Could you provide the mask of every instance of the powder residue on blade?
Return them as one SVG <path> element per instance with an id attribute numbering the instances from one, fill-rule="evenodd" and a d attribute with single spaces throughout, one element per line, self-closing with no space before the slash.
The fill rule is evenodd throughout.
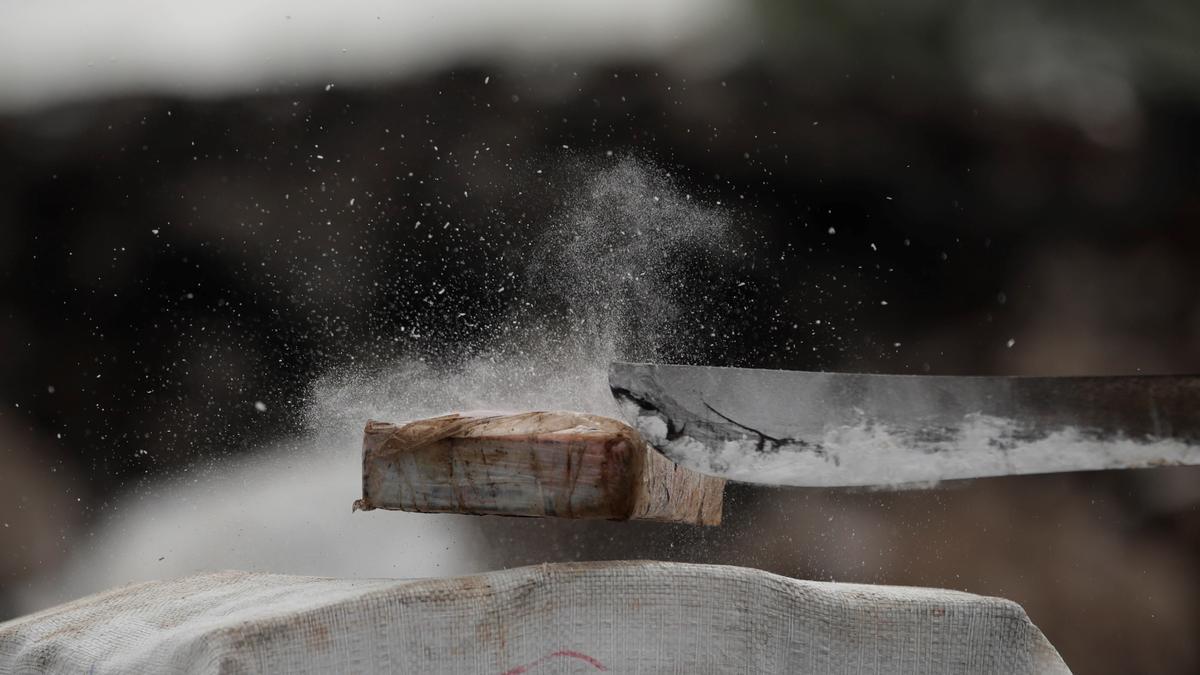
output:
<path id="1" fill-rule="evenodd" d="M 977 414 L 966 415 L 955 433 L 943 439 L 916 442 L 910 429 L 899 429 L 876 423 L 832 426 L 803 446 L 788 443 L 764 452 L 757 437 L 727 440 L 697 439 L 684 432 L 668 437 L 666 420 L 652 410 L 624 410 L 636 417 L 636 428 L 655 446 L 676 462 L 693 469 L 739 481 L 779 485 L 822 487 L 855 486 L 884 487 L 923 485 L 948 480 L 997 476 L 1200 463 L 1200 447 L 1175 439 L 1100 438 L 1072 426 L 1034 437 L 1021 433 L 1023 425 L 1016 420 Z"/>

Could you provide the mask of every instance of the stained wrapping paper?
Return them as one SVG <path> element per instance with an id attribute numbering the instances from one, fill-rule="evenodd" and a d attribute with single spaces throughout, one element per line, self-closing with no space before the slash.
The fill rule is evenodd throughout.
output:
<path id="1" fill-rule="evenodd" d="M 130 585 L 0 624 L 0 673 L 365 673 L 388 672 L 525 674 L 542 673 L 1069 673 L 1063 661 L 1019 605 L 1011 601 L 946 590 L 801 581 L 747 568 L 652 562 L 546 564 L 465 577 L 415 580 L 354 580 L 227 572 Z"/>

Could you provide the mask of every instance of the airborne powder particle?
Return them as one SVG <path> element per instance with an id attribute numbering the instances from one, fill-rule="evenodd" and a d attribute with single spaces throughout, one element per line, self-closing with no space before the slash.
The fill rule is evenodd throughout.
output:
<path id="1" fill-rule="evenodd" d="M 664 174 L 635 160 L 623 160 L 600 170 L 577 166 L 563 170 L 568 177 L 582 175 L 562 201 L 563 208 L 542 225 L 537 247 L 529 252 L 523 275 L 526 293 L 506 306 L 516 327 L 490 345 L 468 345 L 471 356 L 449 366 L 435 366 L 414 357 L 365 370 L 331 372 L 318 379 L 311 388 L 306 413 L 307 425 L 315 430 L 359 434 L 365 419 L 405 420 L 457 410 L 569 409 L 612 415 L 618 414 L 607 388 L 607 365 L 613 359 L 655 359 L 666 345 L 674 345 L 670 324 L 695 290 L 687 280 L 688 267 L 731 246 L 731 226 L 727 215 L 686 194 Z"/>

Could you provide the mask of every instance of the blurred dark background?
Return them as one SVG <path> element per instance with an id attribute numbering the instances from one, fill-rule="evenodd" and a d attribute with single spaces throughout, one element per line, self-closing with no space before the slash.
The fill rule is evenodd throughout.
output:
<path id="1" fill-rule="evenodd" d="M 0 99 L 0 459 L 0 620 L 28 609 L 3 590 L 50 578 L 116 503 L 156 480 L 247 453 L 271 440 L 302 432 L 305 388 L 328 370 L 410 357 L 449 362 L 502 329 L 511 307 L 539 293 L 519 273 L 582 174 L 633 161 L 732 221 L 742 244 L 692 274 L 708 290 L 675 319 L 676 354 L 713 363 L 792 368 L 978 374 L 1200 373 L 1200 6 L 1181 0 L 1123 4 L 838 2 L 668 5 L 651 30 L 630 5 L 541 26 L 530 7 L 525 28 L 497 22 L 512 38 L 429 37 L 429 58 L 387 51 L 388 41 L 343 32 L 310 48 L 291 75 L 230 59 L 228 86 L 217 76 L 140 77 L 136 38 L 106 67 L 102 41 L 46 66 L 46 76 L 76 73 L 57 89 L 39 81 L 37 53 L 6 54 L 10 99 Z M 1016 478 L 898 494 L 798 490 L 762 498 L 738 491 L 723 532 L 705 534 L 712 561 L 750 564 L 793 576 L 941 586 L 1009 597 L 1022 603 L 1076 672 L 1200 672 L 1200 472 L 1175 470 Z M 638 551 L 613 543 L 615 526 L 599 525 L 594 542 L 518 547 L 529 562 L 573 556 L 680 557 L 660 542 Z M 293 19 L 282 10 L 247 20 L 251 39 Z M 324 68 L 348 48 L 363 61 Z M 443 300 L 428 302 L 428 289 L 449 289 Z"/>

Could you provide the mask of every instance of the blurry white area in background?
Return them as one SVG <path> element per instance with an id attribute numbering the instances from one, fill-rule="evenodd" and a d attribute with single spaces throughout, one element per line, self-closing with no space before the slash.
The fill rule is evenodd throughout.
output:
<path id="1" fill-rule="evenodd" d="M 429 515 L 382 511 L 352 514 L 351 503 L 361 495 L 355 476 L 361 475 L 360 438 L 340 435 L 338 441 L 305 439 L 293 445 L 283 444 L 199 474 L 187 473 L 124 496 L 115 516 L 98 523 L 93 537 L 81 537 L 72 544 L 71 558 L 58 572 L 18 591 L 24 611 L 33 611 L 106 589 L 134 582 L 228 569 L 354 578 L 448 576 L 486 570 L 472 517 Z"/>
<path id="2" fill-rule="evenodd" d="M 962 51 L 970 82 L 984 100 L 1016 110 L 1025 109 L 1075 125 L 1095 143 L 1111 146 L 1124 146 L 1134 142 L 1140 130 L 1140 117 L 1134 84 L 1135 66 L 1127 44 L 1087 24 L 1073 24 L 1041 15 L 1031 6 L 1017 6 L 1009 9 L 975 10 L 966 12 Z"/>
<path id="3" fill-rule="evenodd" d="M 466 63 L 561 59 L 568 65 L 575 59 L 665 57 L 678 66 L 700 68 L 716 65 L 736 55 L 751 32 L 750 5 L 732 0 L 593 0 L 564 3 L 512 0 L 505 2 L 457 0 L 382 2 L 371 0 L 299 0 L 172 2 L 153 0 L 107 0 L 99 3 L 76 0 L 0 0 L 0 110 L 10 110 L 95 96 L 144 92 L 207 95 L 244 92 L 281 83 L 356 82 L 403 77 L 423 70 Z"/>

